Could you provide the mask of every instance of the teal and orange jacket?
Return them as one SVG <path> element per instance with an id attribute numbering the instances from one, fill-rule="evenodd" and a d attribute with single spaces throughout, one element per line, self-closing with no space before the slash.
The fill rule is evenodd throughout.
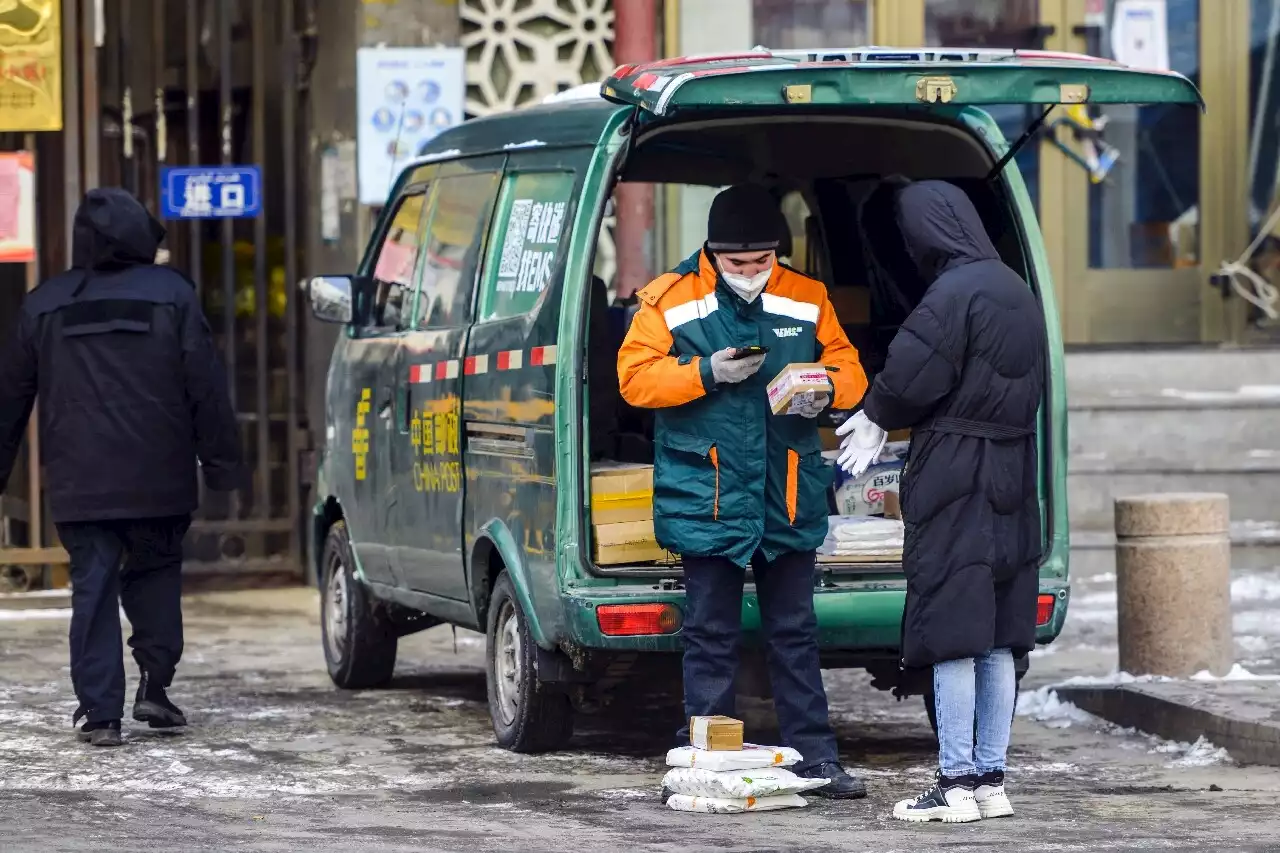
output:
<path id="1" fill-rule="evenodd" d="M 817 549 L 827 534 L 828 492 L 835 469 L 823 461 L 817 422 L 797 415 L 773 415 L 767 399 L 766 386 L 783 368 L 792 363 L 824 363 L 834 388 L 834 408 L 855 408 L 868 386 L 857 352 L 842 330 L 823 284 L 777 263 L 762 295 L 748 304 L 724 283 L 704 250 L 639 291 L 640 306 L 618 355 L 619 380 L 622 397 L 633 406 L 655 409 L 654 527 L 660 546 L 685 556 L 723 556 L 746 568 L 757 550 L 771 560 L 784 553 Z M 760 371 L 739 385 L 716 385 L 709 356 L 720 349 L 751 345 L 768 346 L 770 350 Z"/>

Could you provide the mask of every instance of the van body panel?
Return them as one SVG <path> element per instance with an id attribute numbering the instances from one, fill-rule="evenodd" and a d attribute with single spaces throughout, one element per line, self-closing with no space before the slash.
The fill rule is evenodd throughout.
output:
<path id="1" fill-rule="evenodd" d="M 517 540 L 510 528 L 500 519 L 494 519 L 479 527 L 469 562 L 469 578 L 473 593 L 472 608 L 477 615 L 487 611 L 487 601 L 478 599 L 481 594 L 487 594 L 487 579 L 488 561 L 481 564 L 476 561 L 476 555 L 486 553 L 481 546 L 486 545 L 494 549 L 511 579 L 521 606 L 526 614 L 531 614 L 527 622 L 531 634 L 536 644 L 549 650 L 556 646 L 547 636 L 548 629 L 558 636 L 562 631 L 560 615 L 563 611 L 558 590 L 554 597 L 545 593 L 535 597 L 534 590 L 539 584 L 531 575 L 523 556 L 526 550 Z"/>
<path id="2" fill-rule="evenodd" d="M 389 514 L 387 535 L 400 574 L 410 589 L 460 601 L 469 601 L 464 555 L 463 516 L 466 476 L 461 417 L 462 402 L 470 376 L 465 358 L 477 283 L 482 275 L 487 236 L 506 159 L 505 155 L 490 155 L 442 164 L 431 183 L 426 238 L 421 246 L 415 274 L 416 286 L 407 331 L 400 339 L 395 358 L 388 367 L 392 398 L 392 424 L 387 429 L 392 445 L 384 492 Z"/>
<path id="3" fill-rule="evenodd" d="M 824 649 L 881 650 L 895 654 L 900 642 L 902 616 L 906 591 L 906 580 L 900 578 L 839 584 L 838 588 L 815 588 L 814 602 L 819 628 L 819 645 Z M 594 610 L 601 605 L 658 603 L 683 605 L 684 593 L 679 591 L 655 592 L 653 585 L 619 581 L 615 586 L 568 592 L 565 597 L 570 642 L 580 647 L 616 650 L 679 652 L 683 647 L 681 635 L 626 637 L 603 635 Z M 1057 601 L 1052 622 L 1037 629 L 1037 642 L 1049 642 L 1060 633 L 1066 617 L 1067 587 L 1062 583 L 1041 582 L 1040 593 L 1054 595 Z M 748 583 L 744 592 L 742 617 L 743 633 L 749 643 L 760 637 L 760 611 L 754 584 Z"/>

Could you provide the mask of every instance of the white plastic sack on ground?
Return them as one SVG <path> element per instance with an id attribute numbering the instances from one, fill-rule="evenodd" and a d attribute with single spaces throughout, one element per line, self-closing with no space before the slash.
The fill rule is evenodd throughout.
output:
<path id="1" fill-rule="evenodd" d="M 755 812 L 804 807 L 808 804 L 803 798 L 795 794 L 758 798 L 720 798 L 698 797 L 676 794 L 668 798 L 668 807 L 677 811 L 713 814 L 734 814 L 748 812 Z"/>
<path id="2" fill-rule="evenodd" d="M 801 777 L 782 767 L 772 767 L 755 770 L 733 771 L 716 771 L 699 768 L 674 768 L 668 771 L 663 780 L 663 786 L 678 794 L 699 797 L 722 798 L 756 798 L 790 794 L 797 794 L 821 787 L 829 782 L 825 779 L 810 779 Z"/>
<path id="3" fill-rule="evenodd" d="M 667 754 L 667 766 L 672 767 L 694 767 L 718 771 L 729 771 L 791 766 L 800 762 L 803 756 L 797 751 L 787 747 L 770 747 L 744 743 L 742 751 L 720 751 L 700 750 L 690 746 L 673 748 Z"/>

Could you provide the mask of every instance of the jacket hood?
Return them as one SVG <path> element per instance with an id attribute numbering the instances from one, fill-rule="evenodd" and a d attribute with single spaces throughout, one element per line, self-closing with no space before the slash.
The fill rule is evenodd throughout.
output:
<path id="1" fill-rule="evenodd" d="M 975 207 L 965 192 L 955 185 L 941 181 L 924 181 L 905 186 L 897 195 L 897 219 L 909 254 L 927 283 L 931 284 L 943 273 L 958 266 L 999 257 Z"/>
<path id="2" fill-rule="evenodd" d="M 98 188 L 88 192 L 78 208 L 73 223 L 72 267 L 80 269 L 93 270 L 110 270 L 154 263 L 157 251 L 166 234 L 165 228 L 127 191 L 117 188 Z"/>

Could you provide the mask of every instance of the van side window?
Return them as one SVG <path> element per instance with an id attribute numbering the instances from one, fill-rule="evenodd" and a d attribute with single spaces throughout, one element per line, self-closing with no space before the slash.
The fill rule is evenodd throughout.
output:
<path id="1" fill-rule="evenodd" d="M 542 171 L 536 172 L 509 173 L 505 182 L 493 235 L 492 259 L 481 290 L 478 315 L 480 322 L 527 314 L 550 283 L 568 245 L 576 177 L 572 171 Z"/>
<path id="2" fill-rule="evenodd" d="M 423 213 L 427 197 L 426 190 L 422 188 L 400 198 L 378 251 L 374 269 L 368 325 L 374 328 L 398 329 L 404 327 L 403 321 L 410 306 L 409 299 L 413 285 L 413 276 L 422 239 Z"/>
<path id="3" fill-rule="evenodd" d="M 427 232 L 420 290 L 417 303 L 415 328 L 446 328 L 466 325 L 469 321 L 476 280 L 484 254 L 488 228 L 500 177 L 500 172 L 478 172 L 438 180 Z"/>

